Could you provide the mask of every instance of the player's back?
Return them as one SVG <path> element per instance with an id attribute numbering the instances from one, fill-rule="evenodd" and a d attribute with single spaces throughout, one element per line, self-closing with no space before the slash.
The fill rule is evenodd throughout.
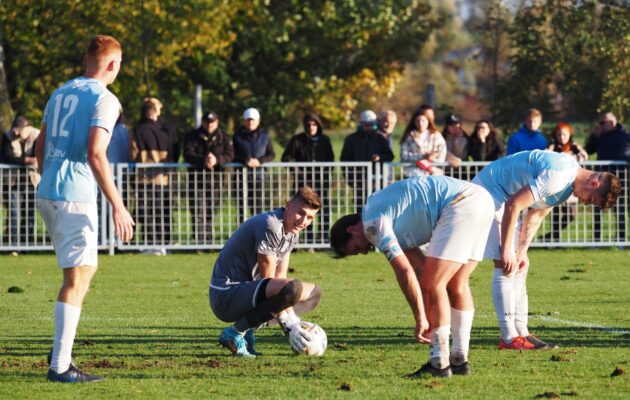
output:
<path id="1" fill-rule="evenodd" d="M 505 157 L 493 162 L 478 173 L 473 182 L 482 184 L 494 198 L 501 202 L 505 202 L 513 195 L 527 185 L 538 192 L 533 195 L 537 202 L 539 197 L 545 197 L 549 194 L 557 193 L 562 190 L 569 190 L 568 186 L 575 178 L 579 165 L 574 158 L 563 153 L 559 153 L 543 150 L 534 150 L 530 151 L 524 151 Z M 552 179 L 544 179 L 545 185 L 551 187 L 547 188 L 542 188 L 540 178 L 542 174 L 553 174 Z"/>
<path id="2" fill-rule="evenodd" d="M 111 133 L 119 112 L 120 106 L 115 96 L 97 79 L 80 77 L 67 82 L 53 93 L 46 106 L 43 120 L 47 125 L 43 175 L 38 191 L 38 197 L 49 199 L 93 203 L 96 198 L 96 183 L 87 161 L 87 151 L 90 127 L 95 126 L 102 127 Z"/>

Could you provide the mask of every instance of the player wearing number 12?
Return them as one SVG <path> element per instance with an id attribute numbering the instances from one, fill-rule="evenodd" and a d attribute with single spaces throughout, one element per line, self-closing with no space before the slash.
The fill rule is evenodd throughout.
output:
<path id="1" fill-rule="evenodd" d="M 86 66 L 85 75 L 67 82 L 53 93 L 46 106 L 41 133 L 36 146 L 36 155 L 43 176 L 38 190 L 38 205 L 55 249 L 59 268 L 63 269 L 63 281 L 54 310 L 55 323 L 53 348 L 49 358 L 48 379 L 55 382 L 79 383 L 100 381 L 104 378 L 83 373 L 72 361 L 72 350 L 84 298 L 97 268 L 97 184 L 112 207 L 114 223 L 118 237 L 124 241 L 130 240 L 133 234 L 133 219 L 126 209 L 113 181 L 106 153 L 113 129 L 119 114 L 120 104 L 115 96 L 107 89 L 107 85 L 113 83 L 119 71 L 122 58 L 121 44 L 114 37 L 99 35 L 90 40 L 84 59 Z"/>

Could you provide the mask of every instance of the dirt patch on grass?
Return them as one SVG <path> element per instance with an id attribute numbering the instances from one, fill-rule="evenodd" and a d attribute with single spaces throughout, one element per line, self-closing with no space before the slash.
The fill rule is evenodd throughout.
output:
<path id="1" fill-rule="evenodd" d="M 534 397 L 534 398 L 539 399 L 544 398 L 555 399 L 560 398 L 560 395 L 558 393 L 554 392 L 544 392 L 546 393 L 539 394 L 535 396 Z"/>

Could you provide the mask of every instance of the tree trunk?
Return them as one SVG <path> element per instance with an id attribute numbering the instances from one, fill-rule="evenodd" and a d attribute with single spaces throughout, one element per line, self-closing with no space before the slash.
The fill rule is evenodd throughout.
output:
<path id="1" fill-rule="evenodd" d="M 9 129 L 13 117 L 13 112 L 10 101 L 7 84 L 5 71 L 4 66 L 4 53 L 1 38 L 0 36 L 0 134 L 1 134 Z"/>

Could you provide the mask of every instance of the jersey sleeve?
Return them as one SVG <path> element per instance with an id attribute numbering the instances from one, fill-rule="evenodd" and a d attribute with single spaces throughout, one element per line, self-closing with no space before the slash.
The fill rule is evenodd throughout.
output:
<path id="1" fill-rule="evenodd" d="M 255 248 L 257 253 L 270 256 L 275 256 L 280 245 L 281 241 L 281 235 L 275 227 L 270 223 L 270 219 L 267 219 L 267 224 L 262 224 L 256 231 L 256 244 Z"/>
<path id="2" fill-rule="evenodd" d="M 529 183 L 535 202 L 533 206 L 536 208 L 543 208 L 551 206 L 546 203 L 546 199 L 557 195 L 567 189 L 575 177 L 575 172 L 570 170 L 546 170 L 530 181 Z"/>
<path id="3" fill-rule="evenodd" d="M 121 107 L 117 98 L 110 92 L 106 91 L 98 100 L 90 123 L 90 127 L 101 127 L 111 134 L 113 131 L 114 126 L 119 116 Z"/>
<path id="4" fill-rule="evenodd" d="M 383 252 L 389 261 L 404 253 L 394 233 L 393 226 L 391 218 L 384 216 L 379 216 L 379 217 L 363 222 L 365 236 L 367 240 L 382 252 Z"/>

